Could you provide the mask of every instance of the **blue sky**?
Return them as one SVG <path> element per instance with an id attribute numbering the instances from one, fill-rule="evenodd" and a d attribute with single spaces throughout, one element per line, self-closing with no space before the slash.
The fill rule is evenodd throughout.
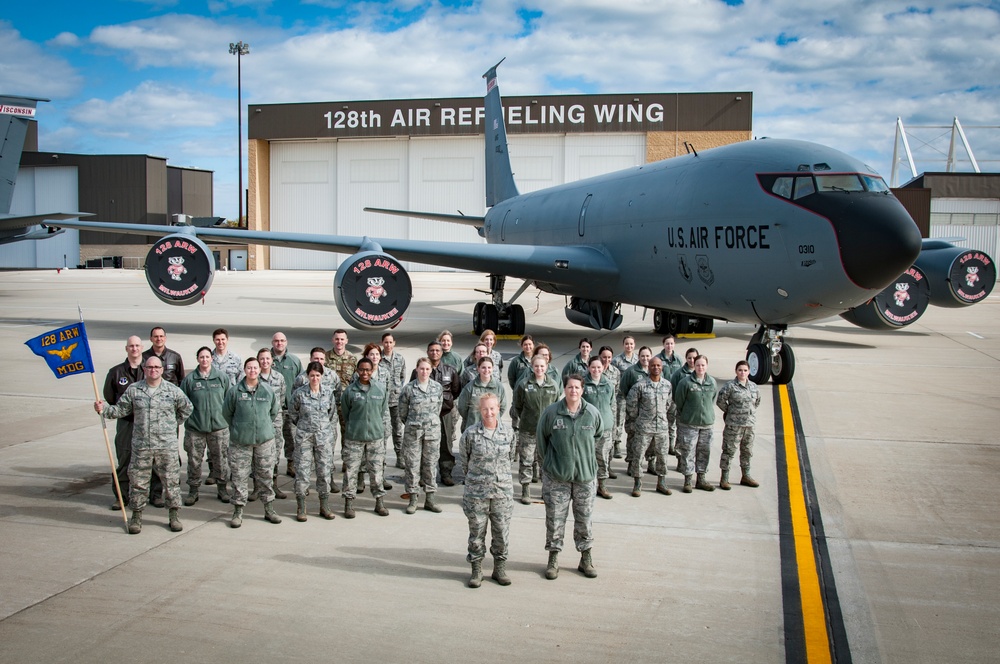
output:
<path id="1" fill-rule="evenodd" d="M 908 125 L 948 125 L 959 116 L 983 171 L 1000 171 L 1000 129 L 978 129 L 1000 123 L 1000 2 L 915 2 L 836 0 L 815 3 L 787 0 L 522 0 L 358 2 L 320 0 L 272 2 L 265 0 L 128 0 L 88 2 L 7 3 L 0 15 L 0 92 L 52 98 L 39 108 L 40 149 L 56 152 L 152 154 L 169 158 L 170 164 L 214 170 L 216 214 L 236 217 L 236 57 L 227 53 L 230 41 L 249 42 L 252 52 L 243 58 L 243 104 L 482 95 L 481 73 L 505 56 L 499 83 L 504 94 L 753 91 L 755 135 L 813 140 L 856 155 L 890 178 L 896 117 Z M 948 146 L 945 129 L 912 129 L 910 139 L 919 170 L 943 170 Z"/>

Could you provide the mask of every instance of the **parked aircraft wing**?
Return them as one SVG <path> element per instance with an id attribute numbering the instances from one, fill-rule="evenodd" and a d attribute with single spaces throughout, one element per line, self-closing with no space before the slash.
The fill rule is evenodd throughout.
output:
<path id="1" fill-rule="evenodd" d="M 468 225 L 481 229 L 485 222 L 485 216 L 473 216 L 461 214 L 457 215 L 425 212 L 389 209 L 370 207 L 366 207 L 362 209 L 367 212 L 372 212 L 396 216 L 409 217 L 443 221 Z"/>
<path id="2" fill-rule="evenodd" d="M 613 284 L 619 279 L 619 268 L 610 257 L 598 248 L 582 245 L 565 246 L 497 245 L 450 242 L 440 242 L 349 236 L 323 235 L 180 226 L 72 221 L 51 226 L 103 231 L 113 231 L 157 237 L 170 234 L 182 234 L 196 236 L 202 240 L 236 242 L 335 252 L 354 253 L 360 249 L 379 248 L 399 259 L 453 268 L 498 274 L 529 280 L 569 286 L 583 286 L 596 283 Z"/>
<path id="3" fill-rule="evenodd" d="M 44 223 L 48 221 L 57 221 L 81 217 L 94 216 L 88 213 L 78 212 L 69 212 L 65 213 L 58 213 L 27 215 L 4 215 L 0 216 L 0 231 L 17 230 Z M 47 224 L 51 226 L 56 226 L 56 224 Z"/>

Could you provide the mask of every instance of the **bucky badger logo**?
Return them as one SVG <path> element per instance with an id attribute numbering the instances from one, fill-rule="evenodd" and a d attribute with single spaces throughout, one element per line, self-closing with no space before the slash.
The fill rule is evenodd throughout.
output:
<path id="1" fill-rule="evenodd" d="M 181 281 L 183 275 L 187 273 L 187 269 L 184 265 L 184 256 L 173 256 L 168 259 L 170 264 L 167 269 L 167 271 L 173 281 Z"/>
<path id="2" fill-rule="evenodd" d="M 895 284 L 896 291 L 893 295 L 896 307 L 904 307 L 906 302 L 912 297 L 908 294 L 909 284 L 904 282 Z"/>
<path id="3" fill-rule="evenodd" d="M 967 274 L 965 275 L 965 279 L 966 283 L 970 288 L 974 288 L 979 280 L 978 272 L 979 270 L 978 266 L 971 266 L 967 268 Z"/>
<path id="4" fill-rule="evenodd" d="M 373 277 L 366 279 L 369 285 L 365 292 L 369 300 L 373 304 L 380 304 L 380 298 L 385 296 L 388 294 L 384 286 L 385 281 L 383 277 Z"/>

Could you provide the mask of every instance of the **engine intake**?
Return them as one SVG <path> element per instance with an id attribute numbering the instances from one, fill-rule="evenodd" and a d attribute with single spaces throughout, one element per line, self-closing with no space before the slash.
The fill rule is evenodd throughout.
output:
<path id="1" fill-rule="evenodd" d="M 896 329 L 909 325 L 919 319 L 928 306 L 931 294 L 931 288 L 925 273 L 916 266 L 912 267 L 867 303 L 841 314 L 844 319 L 858 326 L 873 330 Z"/>
<path id="2" fill-rule="evenodd" d="M 145 272 L 148 284 L 159 299 L 171 305 L 189 305 L 201 300 L 208 291 L 213 281 L 215 268 L 214 257 L 208 247 L 196 237 L 182 234 L 174 234 L 165 237 L 154 243 L 146 257 Z"/>
<path id="3" fill-rule="evenodd" d="M 996 282 L 997 274 L 995 262 L 989 255 L 982 251 L 958 247 L 942 240 L 935 241 L 925 241 L 923 250 L 916 261 L 916 265 L 925 272 L 931 284 L 930 302 L 937 306 L 954 308 L 968 306 L 983 300 L 990 294 Z"/>
<path id="4" fill-rule="evenodd" d="M 412 286 L 407 273 L 394 257 L 380 251 L 361 251 L 339 265 L 335 278 L 334 289 L 338 311 L 347 323 L 359 330 L 379 330 L 395 326 L 400 322 L 412 299 Z"/>

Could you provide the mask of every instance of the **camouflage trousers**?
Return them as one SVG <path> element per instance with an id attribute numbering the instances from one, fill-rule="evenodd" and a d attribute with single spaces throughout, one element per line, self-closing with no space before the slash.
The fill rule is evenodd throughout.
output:
<path id="1" fill-rule="evenodd" d="M 613 444 L 612 440 L 613 436 L 613 432 L 609 430 L 605 430 L 601 437 L 595 441 L 595 451 L 597 462 L 597 475 L 598 479 L 607 479 L 609 476 L 609 470 L 612 456 Z"/>
<path id="2" fill-rule="evenodd" d="M 305 496 L 308 490 L 313 472 L 315 471 L 316 488 L 320 498 L 327 497 L 330 492 L 330 483 L 332 472 L 334 438 L 331 427 L 330 431 L 312 432 L 306 432 L 300 429 L 296 431 L 295 449 L 293 460 L 295 468 L 294 492 L 296 496 Z"/>
<path id="3" fill-rule="evenodd" d="M 429 424 L 407 422 L 403 432 L 401 454 L 404 471 L 406 493 L 419 494 L 419 481 L 423 482 L 425 492 L 429 494 L 437 491 L 436 479 L 440 452 L 441 429 L 439 419 Z"/>
<path id="4" fill-rule="evenodd" d="M 370 479 L 370 483 L 373 496 L 377 498 L 384 496 L 386 492 L 383 488 L 383 473 L 386 449 L 386 438 L 373 441 L 361 441 L 343 440 L 342 455 L 346 464 L 346 470 L 344 474 L 343 494 L 346 499 L 354 499 L 357 494 L 357 476 L 364 462 Z"/>
<path id="5" fill-rule="evenodd" d="M 749 469 L 755 435 L 753 426 L 734 426 L 726 425 L 722 437 L 722 453 L 720 461 L 720 468 L 726 472 L 729 468 L 738 444 L 740 452 L 740 467 L 745 471 Z"/>
<path id="6" fill-rule="evenodd" d="M 282 428 L 281 426 L 283 444 L 283 448 L 285 459 L 294 461 L 295 435 L 296 428 L 292 422 L 287 410 L 283 408 L 282 411 Z M 280 459 L 281 448 L 276 447 L 276 455 Z"/>
<path id="7" fill-rule="evenodd" d="M 172 509 L 181 507 L 180 483 L 180 463 L 175 444 L 172 449 L 132 449 L 128 472 L 129 480 L 129 507 L 134 511 L 142 511 L 148 502 L 149 488 L 153 471 L 163 480 L 165 506 Z"/>
<path id="8" fill-rule="evenodd" d="M 585 482 L 565 482 L 553 479 L 542 469 L 542 497 L 545 505 L 546 523 L 546 537 L 545 550 L 558 552 L 562 550 L 567 518 L 571 504 L 574 518 L 574 538 L 576 550 L 583 552 L 593 547 L 592 516 L 596 490 L 596 479 Z"/>
<path id="9" fill-rule="evenodd" d="M 709 464 L 711 443 L 713 438 L 713 427 L 696 427 L 678 423 L 678 438 L 676 450 L 678 457 L 678 471 L 685 476 L 689 476 L 695 473 L 705 473 Z"/>
<path id="10" fill-rule="evenodd" d="M 670 408 L 667 413 L 669 436 L 669 446 L 668 453 L 675 450 L 677 438 L 677 425 L 678 425 L 676 409 Z"/>
<path id="11" fill-rule="evenodd" d="M 454 444 L 460 436 L 461 432 L 457 431 L 460 419 L 457 409 L 453 410 L 441 417 L 441 428 L 442 432 L 440 444 L 439 467 L 443 478 L 446 474 L 450 475 L 456 464 L 456 460 L 452 451 L 454 448 Z"/>
<path id="12" fill-rule="evenodd" d="M 486 550 L 485 541 L 488 523 L 491 531 L 490 553 L 495 560 L 504 561 L 508 558 L 509 529 L 514 507 L 513 493 L 502 498 L 477 498 L 463 495 L 463 510 L 469 522 L 469 533 L 467 563 L 483 560 Z"/>
<path id="13" fill-rule="evenodd" d="M 669 437 L 666 431 L 655 433 L 644 433 L 636 432 L 629 438 L 630 458 L 628 467 L 630 475 L 634 478 L 642 478 L 644 470 L 642 466 L 644 458 L 652 458 L 657 476 L 665 476 L 667 472 L 666 460 L 669 447 Z M 648 450 L 652 450 L 652 456 L 646 457 Z"/>
<path id="14" fill-rule="evenodd" d="M 209 458 L 210 476 L 224 486 L 229 480 L 228 452 L 230 431 L 226 428 L 209 433 L 197 432 L 186 430 L 183 443 L 184 449 L 187 455 L 187 483 L 190 488 L 199 488 L 202 483 L 202 463 L 207 448 Z"/>
<path id="15" fill-rule="evenodd" d="M 272 422 L 275 433 L 275 443 L 272 458 L 272 473 L 277 476 L 277 470 L 278 462 L 281 458 L 282 450 L 288 445 L 284 438 L 284 429 L 285 411 L 281 410 Z"/>
<path id="16" fill-rule="evenodd" d="M 523 430 L 519 430 L 517 436 L 518 475 L 518 479 L 521 484 L 529 484 L 532 480 L 533 472 L 533 468 L 536 461 L 537 436 L 534 430 L 529 431 Z"/>
<path id="17" fill-rule="evenodd" d="M 398 405 L 389 405 L 389 417 L 391 432 L 391 436 L 393 447 L 397 460 L 402 460 L 401 453 L 404 430 L 404 423 L 399 420 L 398 409 Z"/>
<path id="18" fill-rule="evenodd" d="M 273 480 L 273 462 L 275 451 L 275 440 L 270 440 L 253 446 L 230 444 L 228 452 L 228 458 L 231 476 L 233 493 L 232 504 L 238 506 L 245 506 L 248 498 L 248 484 L 252 474 L 256 485 L 257 493 L 261 501 L 265 503 L 271 502 L 275 499 Z"/>
<path id="19" fill-rule="evenodd" d="M 613 437 L 613 444 L 619 444 L 624 440 L 625 432 L 624 424 L 626 412 L 626 403 L 624 399 L 616 399 L 615 418 Z"/>

